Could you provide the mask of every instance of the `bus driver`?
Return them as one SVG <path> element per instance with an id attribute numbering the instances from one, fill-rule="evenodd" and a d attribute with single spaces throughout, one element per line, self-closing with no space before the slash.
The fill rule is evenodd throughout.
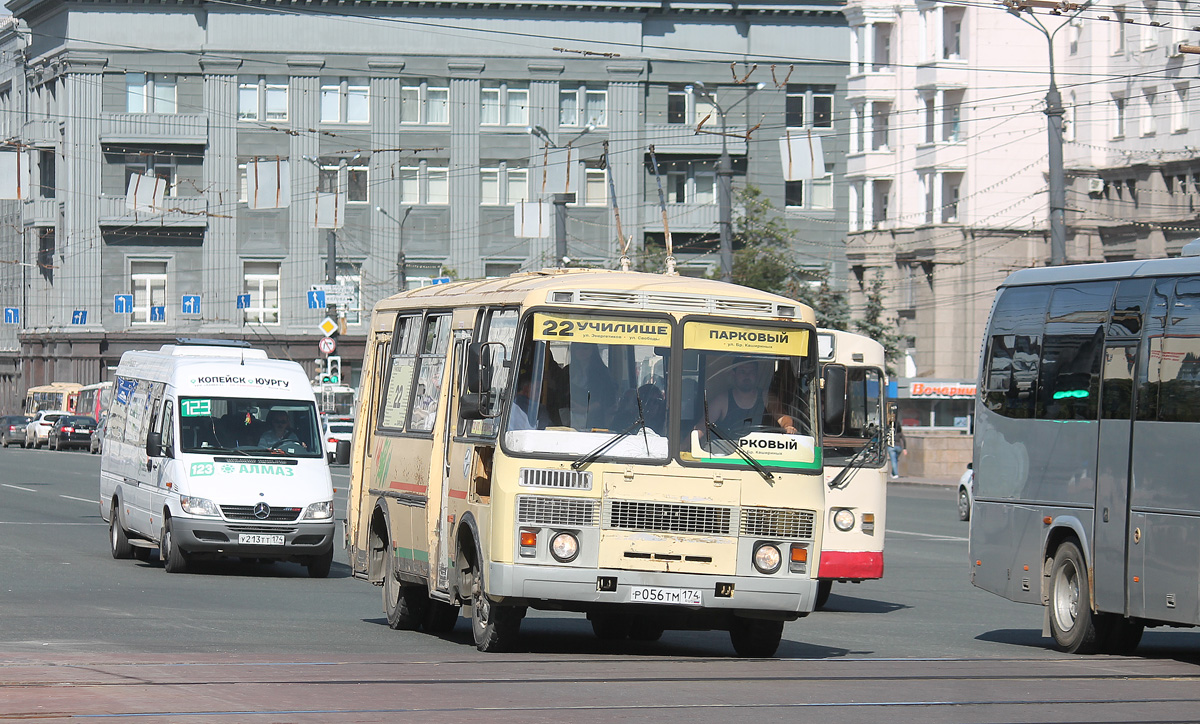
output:
<path id="1" fill-rule="evenodd" d="M 793 418 L 783 412 L 782 406 L 775 394 L 763 385 L 762 362 L 744 357 L 727 368 L 730 377 L 727 392 L 708 400 L 707 420 L 716 425 L 721 433 L 734 440 L 762 427 L 766 415 L 770 415 L 769 419 L 787 434 L 796 434 L 797 430 Z M 703 418 L 695 426 L 702 436 L 706 433 L 706 424 Z"/>

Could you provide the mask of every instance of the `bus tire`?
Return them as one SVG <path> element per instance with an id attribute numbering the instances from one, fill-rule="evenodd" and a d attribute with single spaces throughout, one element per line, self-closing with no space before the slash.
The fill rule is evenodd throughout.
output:
<path id="1" fill-rule="evenodd" d="M 1143 635 L 1145 624 L 1139 620 L 1127 618 L 1118 614 L 1102 614 L 1106 620 L 1100 649 L 1105 653 L 1117 655 L 1132 655 L 1137 648 Z"/>
<path id="2" fill-rule="evenodd" d="M 730 627 L 730 634 L 731 642 L 738 656 L 745 658 L 766 658 L 774 655 L 781 641 L 784 625 L 784 621 L 776 621 L 735 617 Z"/>
<path id="3" fill-rule="evenodd" d="M 330 572 L 331 567 L 334 555 L 332 546 L 326 553 L 315 556 L 309 559 L 306 564 L 309 577 L 314 578 L 327 578 Z"/>
<path id="4" fill-rule="evenodd" d="M 404 584 L 390 569 L 385 575 L 383 588 L 384 608 L 389 627 L 395 630 L 416 630 L 421 626 L 429 600 L 423 587 Z"/>
<path id="5" fill-rule="evenodd" d="M 629 630 L 629 639 L 642 642 L 651 642 L 658 641 L 662 636 L 666 628 L 653 620 L 641 619 L 637 619 L 631 622 Z"/>
<path id="6" fill-rule="evenodd" d="M 458 567 L 461 575 L 460 594 L 465 590 L 469 594 L 472 607 L 471 623 L 473 638 L 479 651 L 489 653 L 507 652 L 513 649 L 519 636 L 521 622 L 526 610 L 522 607 L 500 605 L 492 601 L 485 593 L 485 583 L 481 565 L 467 560 L 464 552 L 460 550 Z M 473 560 L 479 562 L 482 558 L 477 549 Z"/>
<path id="7" fill-rule="evenodd" d="M 622 614 L 602 613 L 596 613 L 589 616 L 594 635 L 599 639 L 607 641 L 616 641 L 623 640 L 631 635 L 632 627 L 632 621 L 630 617 Z"/>
<path id="8" fill-rule="evenodd" d="M 1091 610 L 1088 576 L 1085 560 L 1077 544 L 1069 540 L 1063 542 L 1055 552 L 1051 571 L 1049 595 L 1049 619 L 1052 636 L 1059 647 L 1068 653 L 1095 653 L 1102 639 L 1097 628 L 1098 619 Z"/>
<path id="9" fill-rule="evenodd" d="M 447 633 L 453 630 L 459 617 L 460 611 L 459 607 L 445 602 L 430 599 L 424 619 L 425 630 L 430 633 Z"/>
<path id="10" fill-rule="evenodd" d="M 819 580 L 818 585 L 816 598 L 815 599 L 814 610 L 819 610 L 824 608 L 828 601 L 833 584 L 833 580 Z"/>
<path id="11" fill-rule="evenodd" d="M 172 531 L 171 519 L 167 518 L 162 529 L 160 541 L 160 554 L 164 562 L 164 570 L 169 573 L 183 573 L 187 571 L 189 561 L 186 553 L 175 543 Z"/>
<path id="12" fill-rule="evenodd" d="M 133 558 L 133 548 L 120 521 L 119 506 L 114 501 L 111 510 L 109 537 L 112 557 L 120 560 Z"/>
<path id="13" fill-rule="evenodd" d="M 969 521 L 971 514 L 971 505 L 969 496 L 965 487 L 960 487 L 958 497 L 958 514 L 960 521 Z"/>

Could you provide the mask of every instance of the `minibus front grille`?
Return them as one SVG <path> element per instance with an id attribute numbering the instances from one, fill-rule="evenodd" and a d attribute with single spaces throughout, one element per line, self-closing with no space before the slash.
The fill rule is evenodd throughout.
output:
<path id="1" fill-rule="evenodd" d="M 598 516 L 598 501 L 594 500 L 543 496 L 522 495 L 517 497 L 517 524 L 526 524 L 552 526 L 589 527 L 597 525 Z"/>
<path id="2" fill-rule="evenodd" d="M 220 507 L 225 518 L 232 520 L 287 522 L 295 521 L 302 512 L 302 508 L 293 508 L 271 507 L 266 517 L 259 517 L 255 515 L 255 506 L 244 506 L 224 505 Z"/>
<path id="3" fill-rule="evenodd" d="M 227 526 L 230 531 L 238 533 L 280 534 L 287 534 L 296 532 L 296 529 L 292 527 L 286 527 L 263 525 L 230 524 Z"/>
<path id="4" fill-rule="evenodd" d="M 587 490 L 592 490 L 592 473 L 588 471 L 522 468 L 520 472 L 519 484 L 524 487 L 536 487 L 562 489 Z"/>
<path id="5" fill-rule="evenodd" d="M 613 500 L 608 500 L 606 505 L 605 528 L 622 530 L 727 535 L 731 533 L 732 509 L 723 507 Z"/>
<path id="6" fill-rule="evenodd" d="M 815 515 L 813 511 L 803 510 L 772 508 L 747 507 L 742 509 L 741 524 L 741 535 L 747 536 L 796 540 L 812 540 Z"/>

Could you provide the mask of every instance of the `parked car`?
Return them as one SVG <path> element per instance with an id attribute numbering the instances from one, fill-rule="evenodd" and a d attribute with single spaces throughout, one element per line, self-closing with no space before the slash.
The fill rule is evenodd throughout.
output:
<path id="1" fill-rule="evenodd" d="M 64 415 L 54 422 L 49 431 L 47 440 L 49 449 L 60 450 L 71 448 L 89 448 L 97 424 L 96 420 L 90 416 Z"/>
<path id="2" fill-rule="evenodd" d="M 69 412 L 61 410 L 40 410 L 26 426 L 25 436 L 23 446 L 27 448 L 40 448 L 47 440 L 50 429 L 54 422 L 63 416 L 70 416 Z"/>
<path id="3" fill-rule="evenodd" d="M 967 469 L 960 478 L 958 489 L 958 511 L 960 520 L 966 521 L 970 520 L 973 504 L 973 463 L 968 463 Z"/>
<path id="4" fill-rule="evenodd" d="M 89 454 L 98 454 L 102 452 L 103 440 L 107 424 L 108 417 L 106 413 L 102 413 L 94 433 L 89 443 Z"/>
<path id="5" fill-rule="evenodd" d="M 32 418 L 31 416 L 21 415 L 12 415 L 0 417 L 0 440 L 5 448 L 16 442 L 24 445 L 25 429 L 27 424 Z"/>
<path id="6" fill-rule="evenodd" d="M 345 416 L 323 416 L 323 436 L 327 457 L 330 463 L 335 461 L 337 445 L 340 440 L 351 441 L 353 431 L 353 418 Z"/>

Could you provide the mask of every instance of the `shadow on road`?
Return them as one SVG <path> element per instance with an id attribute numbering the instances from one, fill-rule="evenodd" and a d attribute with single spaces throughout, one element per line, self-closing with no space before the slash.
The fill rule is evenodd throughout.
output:
<path id="1" fill-rule="evenodd" d="M 207 575 L 225 577 L 265 578 L 309 578 L 307 569 L 304 565 L 292 562 L 230 558 L 218 559 L 194 559 L 189 561 L 187 571 L 184 575 Z M 328 578 L 333 579 L 341 579 L 350 578 L 352 574 L 349 566 L 335 561 L 331 567 Z M 155 550 L 150 561 L 134 561 L 140 568 L 156 568 L 161 569 L 163 565 Z"/>
<path id="2" fill-rule="evenodd" d="M 999 629 L 986 632 L 977 636 L 975 640 L 1044 649 L 1053 646 L 1053 639 L 1042 637 L 1040 629 Z"/>
<path id="3" fill-rule="evenodd" d="M 859 613 L 888 613 L 912 607 L 907 605 L 893 602 L 850 596 L 841 596 L 834 593 L 830 597 L 820 612 Z"/>

